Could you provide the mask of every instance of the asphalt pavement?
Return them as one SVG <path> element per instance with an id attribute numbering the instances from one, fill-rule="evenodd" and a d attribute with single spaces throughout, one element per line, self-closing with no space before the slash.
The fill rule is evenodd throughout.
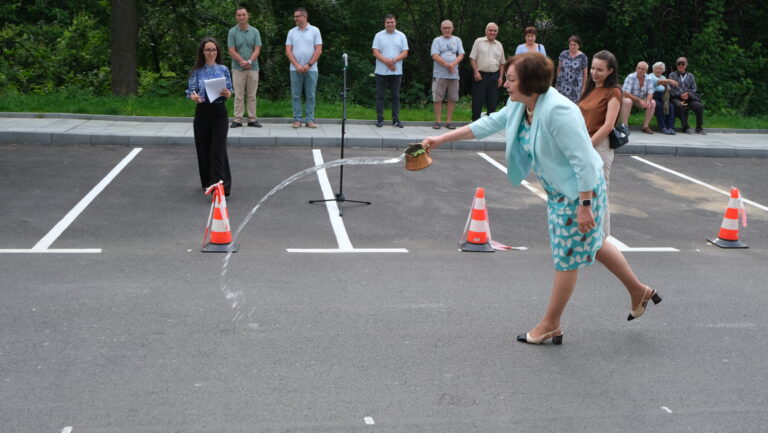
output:
<path id="1" fill-rule="evenodd" d="M 767 135 L 712 132 L 706 136 L 633 134 L 633 141 L 647 140 L 645 154 L 617 155 L 611 174 L 612 232 L 637 275 L 665 298 L 636 321 L 626 322 L 630 301 L 620 283 L 599 264 L 579 272 L 579 282 L 563 318 L 564 345 L 533 346 L 516 343 L 515 336 L 530 329 L 542 315 L 550 290 L 552 271 L 545 207 L 535 175 L 527 179 L 532 189 L 511 186 L 497 164 L 505 160 L 493 139 L 436 153 L 431 167 L 411 173 L 398 164 L 344 167 L 344 196 L 372 202 L 371 206 L 347 203 L 340 219 L 333 203 L 309 204 L 307 200 L 329 198 L 340 189 L 338 168 L 301 177 L 260 206 L 238 237 L 240 251 L 229 258 L 200 251 L 211 198 L 201 194 L 194 151 L 190 148 L 191 120 L 146 122 L 111 119 L 0 118 L 0 158 L 2 203 L 0 215 L 0 427 L 12 433 L 414 432 L 644 432 L 765 433 L 768 419 L 765 371 L 768 347 L 762 343 L 767 327 L 765 269 L 768 256 L 768 172 L 764 158 L 648 154 L 647 149 L 669 146 L 679 155 L 698 150 L 765 152 Z M 338 157 L 339 122 L 295 130 L 285 121 L 230 131 L 230 138 L 274 137 L 274 145 L 240 144 L 229 148 L 234 183 L 228 207 L 232 228 L 240 227 L 259 200 L 290 175 Z M 427 125 L 376 128 L 371 122 L 349 125 L 362 144 L 348 148 L 348 157 L 392 158 L 401 144 L 435 132 Z M 493 240 L 529 250 L 466 254 L 457 249 L 476 187 L 484 186 Z M 747 201 L 748 225 L 739 232 L 748 249 L 724 250 L 705 241 L 719 233 L 731 185 L 739 187 Z M 156 137 L 153 145 L 130 146 L 131 137 Z"/>

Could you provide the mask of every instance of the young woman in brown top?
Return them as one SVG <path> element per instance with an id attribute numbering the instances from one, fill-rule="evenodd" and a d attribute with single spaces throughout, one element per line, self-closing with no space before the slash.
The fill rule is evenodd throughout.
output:
<path id="1" fill-rule="evenodd" d="M 614 155 L 614 150 L 610 148 L 608 136 L 615 124 L 620 108 L 621 91 L 618 85 L 618 74 L 616 58 L 610 51 L 604 50 L 596 53 L 593 57 L 590 71 L 591 75 L 578 105 L 585 120 L 592 144 L 602 159 L 606 186 L 609 187 L 609 175 Z M 604 230 L 606 237 L 610 235 L 610 213 L 607 208 L 604 223 Z"/>

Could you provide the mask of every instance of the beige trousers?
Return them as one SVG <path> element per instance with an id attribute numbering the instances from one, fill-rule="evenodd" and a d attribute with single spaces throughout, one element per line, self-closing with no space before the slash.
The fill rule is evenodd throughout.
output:
<path id="1" fill-rule="evenodd" d="M 595 145 L 595 150 L 597 151 L 604 163 L 603 167 L 606 189 L 606 208 L 604 220 L 604 230 L 606 237 L 610 235 L 610 219 L 609 194 L 610 190 L 609 185 L 609 176 L 614 156 L 614 150 L 609 147 L 609 138 L 606 137 Z"/>
<path id="2" fill-rule="evenodd" d="M 259 72 L 251 70 L 232 70 L 233 85 L 235 94 L 234 105 L 234 116 L 233 121 L 243 123 L 244 107 L 244 98 L 246 102 L 248 115 L 247 122 L 257 121 L 256 110 L 256 97 L 259 80 Z"/>

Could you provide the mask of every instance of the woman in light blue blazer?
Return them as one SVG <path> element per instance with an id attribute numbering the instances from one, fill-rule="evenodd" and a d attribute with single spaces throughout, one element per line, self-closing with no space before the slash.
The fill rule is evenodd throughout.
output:
<path id="1" fill-rule="evenodd" d="M 554 70 L 551 60 L 537 53 L 525 53 L 510 58 L 505 66 L 506 76 L 505 86 L 510 96 L 505 108 L 469 125 L 443 135 L 424 139 L 421 145 L 428 150 L 448 142 L 486 137 L 504 129 L 506 133 L 506 155 L 508 176 L 511 183 L 518 186 L 533 169 L 547 194 L 548 225 L 555 274 L 551 296 L 544 317 L 532 330 L 517 337 L 520 342 L 539 344 L 550 339 L 555 344 L 561 344 L 563 337 L 560 324 L 561 316 L 576 285 L 578 269 L 599 261 L 621 280 L 629 293 L 631 300 L 631 311 L 627 320 L 632 320 L 643 314 L 650 299 L 656 304 L 662 301 L 657 292 L 639 281 L 620 249 L 605 240 L 602 227 L 607 197 L 601 159 L 593 147 L 582 116 L 578 107 L 550 86 Z"/>

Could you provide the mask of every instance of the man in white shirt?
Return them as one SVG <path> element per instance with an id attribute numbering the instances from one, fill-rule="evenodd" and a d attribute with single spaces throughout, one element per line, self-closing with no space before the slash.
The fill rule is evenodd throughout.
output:
<path id="1" fill-rule="evenodd" d="M 317 61 L 322 53 L 322 39 L 319 29 L 309 24 L 307 10 L 302 7 L 297 7 L 294 12 L 295 27 L 288 32 L 285 51 L 290 64 L 291 91 L 294 121 L 293 128 L 300 128 L 303 119 L 308 128 L 317 128 L 314 116 L 316 88 L 318 77 Z M 306 102 L 306 111 L 302 120 L 302 108 L 301 97 L 303 91 Z"/>
<path id="2" fill-rule="evenodd" d="M 470 55 L 470 62 L 473 70 L 474 78 L 472 93 L 472 121 L 479 119 L 484 105 L 486 105 L 488 115 L 496 110 L 499 88 L 503 83 L 501 70 L 505 62 L 504 50 L 502 44 L 497 39 L 499 28 L 494 22 L 486 24 L 485 37 L 477 38 L 474 43 Z"/>
<path id="3" fill-rule="evenodd" d="M 385 29 L 377 33 L 374 38 L 372 48 L 373 55 L 376 59 L 375 75 L 376 89 L 376 97 L 377 127 L 383 127 L 384 93 L 389 88 L 392 101 L 392 125 L 402 129 L 403 125 L 399 119 L 400 99 L 399 95 L 402 76 L 402 64 L 408 53 L 408 45 L 406 36 L 396 29 L 396 18 L 391 13 L 384 16 Z"/>

